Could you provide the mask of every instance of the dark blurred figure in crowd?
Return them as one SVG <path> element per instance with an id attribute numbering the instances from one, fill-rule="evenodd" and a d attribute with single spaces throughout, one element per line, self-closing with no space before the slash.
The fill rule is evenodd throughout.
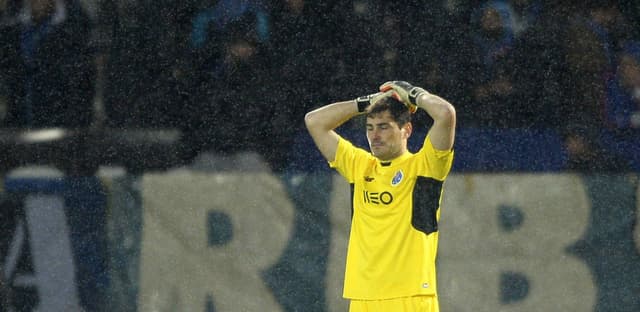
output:
<path id="1" fill-rule="evenodd" d="M 260 0 L 224 0 L 213 3 L 208 3 L 202 8 L 196 9 L 191 16 L 187 50 L 191 71 L 190 83 L 192 98 L 195 102 L 207 101 L 218 91 L 222 91 L 222 86 L 217 85 L 224 76 L 235 70 L 233 61 L 253 57 L 258 52 L 262 52 L 269 40 L 271 23 L 269 13 L 265 3 Z M 244 44 L 244 49 L 239 48 Z"/>
<path id="2" fill-rule="evenodd" d="M 0 67 L 8 96 L 5 125 L 9 127 L 27 127 L 32 128 L 55 127 L 88 127 L 93 120 L 93 109 L 95 86 L 95 72 L 94 59 L 89 44 L 92 25 L 88 17 L 76 1 L 50 0 L 31 0 L 23 2 L 18 16 L 1 25 L 0 38 L 4 48 L 0 51 Z"/>
<path id="3" fill-rule="evenodd" d="M 565 121 L 560 130 L 567 139 L 566 143 L 570 164 L 582 164 L 583 170 L 590 167 L 594 170 L 618 169 L 621 156 L 611 150 L 610 146 L 617 143 L 611 140 L 603 140 L 602 132 L 608 125 L 604 114 L 607 100 L 607 84 L 615 76 L 618 51 L 631 33 L 629 25 L 622 15 L 616 0 L 591 0 L 574 6 L 569 20 L 564 48 L 569 79 L 564 85 L 566 102 L 563 110 L 559 112 Z M 593 150 L 569 148 L 572 146 L 588 146 Z M 583 163 L 585 159 L 598 159 L 589 163 Z M 590 156 L 595 153 L 602 155 Z"/>
<path id="4" fill-rule="evenodd" d="M 404 13 L 408 18 L 400 19 L 407 24 L 403 34 L 412 34 L 412 38 L 404 37 L 406 44 L 403 48 L 404 52 L 402 66 L 402 75 L 406 77 L 415 77 L 416 84 L 427 86 L 435 93 L 444 95 L 457 103 L 462 94 L 461 86 L 457 76 L 452 74 L 467 71 L 460 64 L 468 56 L 464 51 L 468 48 L 464 39 L 469 30 L 469 15 L 473 7 L 471 4 L 458 2 L 454 5 L 446 5 L 446 2 L 425 2 L 417 1 L 408 1 L 413 7 L 408 4 L 405 8 L 410 10 Z M 431 122 L 431 118 L 425 115 L 424 118 L 415 118 L 414 125 L 420 127 L 429 128 L 426 124 Z M 416 32 L 412 29 L 423 29 L 427 31 Z M 415 64 L 422 64 L 416 69 Z M 423 114 L 419 110 L 416 114 Z"/>
<path id="5" fill-rule="evenodd" d="M 611 128 L 622 130 L 627 129 L 640 129 L 640 41 L 628 41 L 623 46 L 622 50 L 617 53 L 616 62 L 616 69 L 613 77 L 608 81 L 607 88 L 606 115 L 607 121 Z"/>
<path id="6" fill-rule="evenodd" d="M 517 119 L 518 108 L 516 106 L 517 102 L 514 97 L 513 66 L 513 50 L 515 42 L 514 23 L 511 6 L 508 2 L 495 0 L 485 2 L 475 8 L 471 15 L 470 31 L 466 39 L 467 55 L 462 57 L 463 71 L 457 74 L 458 80 L 463 86 L 466 97 L 458 104 L 461 108 L 460 120 L 460 125 L 464 127 L 495 127 L 499 128 L 513 126 Z"/>
<path id="7" fill-rule="evenodd" d="M 374 87 L 382 77 L 397 77 L 399 64 L 403 57 L 401 49 L 403 32 L 402 26 L 403 22 L 398 14 L 401 6 L 386 6 L 382 1 L 374 0 L 355 0 L 346 2 L 336 8 L 335 19 L 333 29 L 335 43 L 332 48 L 330 58 L 336 67 L 332 81 L 349 81 L 349 84 L 331 83 L 331 85 L 341 85 L 343 90 L 332 90 L 332 98 L 342 94 L 353 94 L 360 90 Z"/>
<path id="8" fill-rule="evenodd" d="M 207 35 L 202 43 L 192 39 L 193 59 L 192 96 L 189 102 L 190 108 L 184 113 L 188 123 L 184 125 L 185 136 L 194 153 L 204 150 L 225 154 L 247 151 L 263 151 L 268 139 L 273 107 L 271 94 L 275 93 L 269 84 L 276 79 L 267 76 L 268 63 L 266 58 L 264 37 L 262 31 L 262 15 L 253 10 L 248 9 L 252 4 L 243 0 L 242 4 L 229 2 L 230 8 L 237 8 L 236 5 L 246 5 L 246 10 L 235 11 L 231 12 L 220 7 L 220 2 L 216 8 L 222 11 L 212 15 L 224 20 L 210 19 Z"/>
<path id="9" fill-rule="evenodd" d="M 424 28 L 429 29 L 434 29 L 433 37 L 441 36 L 438 47 L 430 46 L 428 41 L 424 43 L 430 49 L 436 48 L 435 60 L 436 64 L 432 67 L 431 74 L 421 78 L 436 81 L 441 78 L 438 89 L 442 88 L 439 94 L 446 94 L 457 107 L 473 107 L 470 103 L 469 89 L 471 80 L 467 73 L 469 63 L 469 56 L 471 52 L 470 34 L 474 28 L 471 24 L 471 16 L 479 3 L 471 1 L 460 1 L 456 2 L 452 1 L 442 5 L 444 12 L 429 14 L 424 9 L 422 13 L 434 17 L 430 23 L 425 20 Z M 464 120 L 469 119 L 471 112 L 458 112 L 458 125 L 464 125 Z M 425 81 L 424 86 L 431 84 Z"/>
<path id="10" fill-rule="evenodd" d="M 98 0 L 97 13 L 98 68 L 104 71 L 104 106 L 107 126 L 118 128 L 166 128 L 175 127 L 181 120 L 183 108 L 184 94 L 189 93 L 186 75 L 190 69 L 184 64 L 190 55 L 184 55 L 188 41 L 189 21 L 192 10 L 192 1 L 180 1 L 164 0 L 148 1 Z"/>
<path id="11" fill-rule="evenodd" d="M 622 155 L 630 160 L 634 170 L 640 170 L 640 41 L 626 41 L 622 48 L 616 55 L 616 67 L 614 75 L 607 82 L 607 98 L 604 112 L 606 120 L 606 126 L 603 132 L 603 140 L 614 143 L 608 145 L 610 152 Z"/>
<path id="12" fill-rule="evenodd" d="M 563 83 L 569 79 L 564 58 L 564 44 L 567 21 L 567 9 L 563 4 L 550 0 L 519 0 L 514 2 L 514 8 L 516 12 L 524 11 L 516 20 L 516 38 L 513 49 L 513 65 L 512 69 L 513 95 L 515 102 L 512 109 L 516 110 L 515 119 L 511 124 L 512 127 L 531 129 L 555 128 L 566 121 L 558 113 L 565 104 Z"/>
<path id="13" fill-rule="evenodd" d="M 287 168 L 289 154 L 294 140 L 302 134 L 306 134 L 302 120 L 305 113 L 318 102 L 328 98 L 331 91 L 326 86 L 331 78 L 336 66 L 332 53 L 335 48 L 334 43 L 336 39 L 335 25 L 326 13 L 333 8 L 325 2 L 302 0 L 284 0 L 282 1 L 272 1 L 271 7 L 272 27 L 269 43 L 269 68 L 270 76 L 274 78 L 274 91 L 270 96 L 277 107 L 277 111 L 273 116 L 272 124 L 270 129 L 272 134 L 271 151 L 264 155 L 274 171 L 281 172 Z M 295 98 L 297 105 L 281 105 L 290 101 Z"/>

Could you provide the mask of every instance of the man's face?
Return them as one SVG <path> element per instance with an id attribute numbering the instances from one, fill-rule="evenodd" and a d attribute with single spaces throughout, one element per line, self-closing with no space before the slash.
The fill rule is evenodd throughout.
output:
<path id="1" fill-rule="evenodd" d="M 484 13 L 481 18 L 481 25 L 484 30 L 488 33 L 493 34 L 501 34 L 503 30 L 502 19 L 501 15 L 497 10 L 493 8 L 488 8 Z"/>
<path id="2" fill-rule="evenodd" d="M 388 111 L 386 111 L 375 115 L 367 117 L 366 128 L 368 141 L 372 154 L 380 160 L 392 160 L 407 151 L 407 140 L 411 132 L 411 124 L 409 123 L 400 128 Z"/>
<path id="3" fill-rule="evenodd" d="M 229 53 L 234 60 L 243 61 L 249 60 L 256 52 L 255 46 L 248 42 L 243 40 L 239 40 L 234 42 L 230 45 L 228 49 Z"/>

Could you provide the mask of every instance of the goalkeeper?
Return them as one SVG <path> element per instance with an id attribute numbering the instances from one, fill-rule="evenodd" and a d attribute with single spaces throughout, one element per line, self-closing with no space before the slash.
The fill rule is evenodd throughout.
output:
<path id="1" fill-rule="evenodd" d="M 308 130 L 321 154 L 328 160 L 329 164 L 349 182 L 352 192 L 352 216 L 345 272 L 343 296 L 350 300 L 349 312 L 368 311 L 439 311 L 436 287 L 436 256 L 438 241 L 438 224 L 443 185 L 452 165 L 456 118 L 455 109 L 448 101 L 421 88 L 402 81 L 392 81 L 381 84 L 379 92 L 352 100 L 333 103 L 306 113 L 305 122 Z M 366 114 L 366 134 L 370 152 L 355 146 L 337 133 L 335 129 L 348 120 L 360 114 Z M 418 109 L 424 109 L 433 121 L 421 149 L 415 153 L 410 152 L 406 146 L 412 131 L 411 116 Z"/>

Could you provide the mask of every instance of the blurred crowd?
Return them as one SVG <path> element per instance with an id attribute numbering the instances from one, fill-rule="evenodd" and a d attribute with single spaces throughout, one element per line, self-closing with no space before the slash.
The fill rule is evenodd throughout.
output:
<path id="1" fill-rule="evenodd" d="M 504 129 L 551 128 L 563 137 L 572 169 L 592 168 L 625 170 L 631 145 L 640 147 L 640 5 L 637 1 L 609 0 L 560 1 L 544 0 L 439 1 L 323 0 L 182 0 L 0 0 L 0 103 L 3 128 L 86 127 L 125 128 L 179 128 L 195 154 L 203 150 L 224 154 L 247 150 L 260 152 L 276 170 L 282 169 L 294 138 L 302 131 L 304 112 L 329 102 L 353 98 L 376 90 L 379 84 L 388 80 L 406 80 L 446 97 L 456 106 L 459 118 L 458 127 Z M 428 118 L 421 116 L 415 122 L 427 126 Z"/>

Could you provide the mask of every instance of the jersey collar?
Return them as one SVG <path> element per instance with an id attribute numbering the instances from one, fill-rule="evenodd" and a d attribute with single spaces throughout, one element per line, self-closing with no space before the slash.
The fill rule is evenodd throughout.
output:
<path id="1" fill-rule="evenodd" d="M 383 161 L 378 159 L 378 164 L 383 167 L 388 167 L 395 163 L 399 163 L 404 161 L 404 160 L 408 158 L 413 154 L 407 151 L 403 154 L 391 160 L 387 160 Z"/>

